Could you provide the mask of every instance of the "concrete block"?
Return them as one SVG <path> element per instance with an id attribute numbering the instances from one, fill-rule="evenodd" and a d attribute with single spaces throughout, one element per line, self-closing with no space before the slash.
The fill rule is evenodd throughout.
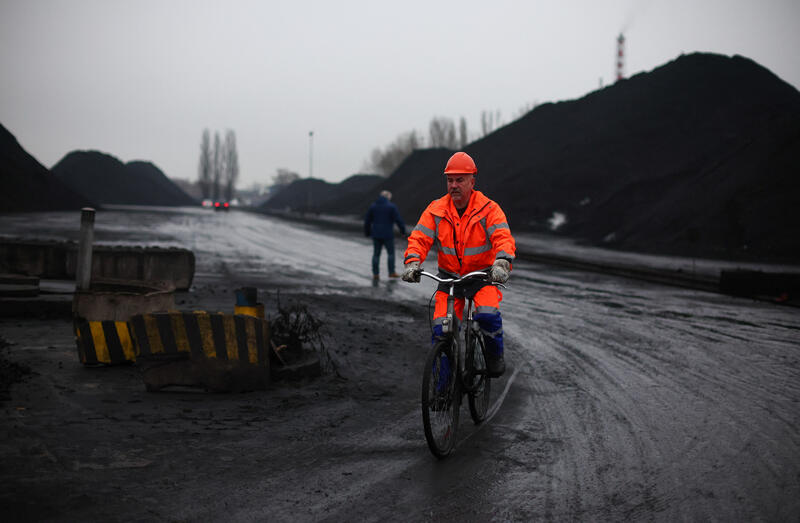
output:
<path id="1" fill-rule="evenodd" d="M 148 283 L 127 281 L 109 280 L 98 280 L 93 282 L 90 291 L 75 290 L 73 301 L 73 311 L 76 317 L 97 321 L 109 320 L 118 321 L 126 321 L 134 315 L 150 312 L 171 310 L 175 308 L 173 289 L 160 282 L 152 282 Z"/>
<path id="2" fill-rule="evenodd" d="M 30 240 L 14 238 L 0 238 L 0 272 L 8 272 L 53 279 L 75 279 L 74 268 L 72 275 L 67 274 L 68 257 L 76 257 L 77 244 L 73 242 L 62 242 L 39 240 Z"/>
<path id="3" fill-rule="evenodd" d="M 177 355 L 165 355 L 151 356 L 140 360 L 138 364 L 142 371 L 142 376 L 147 391 L 156 392 L 171 386 L 201 387 L 214 392 L 243 392 L 266 389 L 269 384 L 269 374 L 262 369 L 250 364 L 235 360 L 201 359 L 192 359 L 188 353 Z"/>
<path id="4" fill-rule="evenodd" d="M 119 246 L 101 246 L 95 245 L 92 252 L 92 279 L 101 278 L 147 281 L 160 281 L 172 285 L 175 289 L 186 290 L 191 286 L 195 269 L 195 260 L 194 253 L 188 249 L 174 248 Z M 77 243 L 68 241 L 45 241 L 10 238 L 0 238 L 0 273 L 15 273 L 49 279 L 75 279 L 77 260 Z"/>
<path id="5" fill-rule="evenodd" d="M 142 314 L 133 316 L 129 321 L 136 345 L 137 362 L 143 369 L 143 379 L 148 390 L 158 390 L 170 385 L 196 386 L 216 390 L 253 390 L 265 388 L 270 382 L 269 325 L 266 320 L 251 316 L 210 313 L 204 311 L 184 312 L 172 311 L 167 313 Z"/>
<path id="6" fill-rule="evenodd" d="M 195 269 L 195 260 L 194 253 L 188 249 L 148 247 L 126 247 L 94 246 L 92 257 L 92 278 L 101 277 L 145 281 L 159 281 L 169 283 L 179 290 L 186 290 L 191 286 Z"/>
<path id="7" fill-rule="evenodd" d="M 133 362 L 137 359 L 128 321 L 131 317 L 137 314 L 174 309 L 174 291 L 163 284 L 145 285 L 139 282 L 107 280 L 94 282 L 88 291 L 76 290 L 73 296 L 73 326 L 80 362 L 86 365 L 104 364 L 113 365 Z"/>
<path id="8" fill-rule="evenodd" d="M 101 321 L 90 321 L 83 319 L 77 319 L 73 321 L 73 325 L 80 362 L 85 365 L 116 365 L 126 363 L 132 363 L 136 360 L 135 349 L 128 323 L 124 321 L 105 320 Z"/>

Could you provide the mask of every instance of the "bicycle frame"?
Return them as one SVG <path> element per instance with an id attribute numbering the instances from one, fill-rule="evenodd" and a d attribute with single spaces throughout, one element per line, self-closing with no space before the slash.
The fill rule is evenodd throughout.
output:
<path id="1" fill-rule="evenodd" d="M 464 356 L 466 356 L 466 348 L 471 346 L 472 336 L 477 335 L 473 315 L 473 297 L 465 297 L 464 316 L 461 321 L 464 325 L 464 345 L 458 335 L 458 322 L 454 310 L 455 299 L 454 292 L 456 285 L 471 279 L 487 279 L 487 273 L 480 271 L 475 271 L 458 278 L 452 278 L 446 279 L 422 270 L 419 274 L 449 286 L 446 315 L 442 323 L 442 333 L 454 339 L 457 350 L 455 355 L 457 369 L 463 392 L 472 392 L 473 388 L 467 385 L 476 372 L 472 366 L 472 362 L 466 362 Z M 504 286 L 501 284 L 492 282 L 493 285 Z M 486 374 L 486 371 L 477 371 L 482 374 Z M 465 376 L 465 373 L 470 373 L 470 376 Z"/>

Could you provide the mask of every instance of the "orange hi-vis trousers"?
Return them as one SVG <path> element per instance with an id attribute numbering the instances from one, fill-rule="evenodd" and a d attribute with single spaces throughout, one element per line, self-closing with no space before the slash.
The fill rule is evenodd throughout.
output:
<path id="1" fill-rule="evenodd" d="M 499 356 L 504 353 L 502 321 L 499 309 L 499 305 L 502 300 L 502 292 L 496 286 L 486 285 L 476 292 L 473 299 L 473 319 L 477 321 L 485 342 L 487 351 L 491 354 Z M 442 335 L 442 324 L 447 312 L 447 303 L 448 293 L 441 291 L 437 291 L 435 297 L 435 305 L 433 319 L 433 342 Z M 459 321 L 463 319 L 464 298 L 456 298 L 454 304 L 454 311 Z"/>

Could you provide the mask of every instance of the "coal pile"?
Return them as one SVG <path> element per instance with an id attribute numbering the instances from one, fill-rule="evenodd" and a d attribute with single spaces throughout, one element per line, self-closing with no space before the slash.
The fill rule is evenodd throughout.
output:
<path id="1" fill-rule="evenodd" d="M 800 186 L 797 175 L 800 170 L 800 93 L 766 69 L 744 57 L 697 53 L 683 56 L 648 73 L 640 73 L 577 100 L 539 105 L 525 116 L 464 148 L 478 164 L 477 188 L 502 205 L 513 230 L 545 231 L 566 235 L 591 243 L 636 251 L 736 259 L 800 261 Z M 378 189 L 390 189 L 405 220 L 412 223 L 429 201 L 444 194 L 443 167 L 452 151 L 438 149 L 414 152 Z M 363 211 L 375 196 L 348 204 L 353 215 Z"/>
<path id="2" fill-rule="evenodd" d="M 448 159 L 454 152 L 443 148 L 416 150 L 402 162 L 389 178 L 384 180 L 361 199 L 357 201 L 348 202 L 348 207 L 340 209 L 343 214 L 355 214 L 363 216 L 371 204 L 377 197 L 380 191 L 386 189 L 392 193 L 392 202 L 396 204 L 404 221 L 413 227 L 422 212 L 432 199 L 437 198 L 445 193 L 445 182 L 441 174 Z M 438 166 L 435 171 L 430 171 L 433 165 Z"/>
<path id="3" fill-rule="evenodd" d="M 575 101 L 540 106 L 525 117 L 467 148 L 488 178 L 481 176 L 481 185 L 505 207 L 515 227 L 547 230 L 558 212 L 567 221 L 558 232 L 593 242 L 632 250 L 729 258 L 800 259 L 796 238 L 800 236 L 800 219 L 795 211 L 800 201 L 795 174 L 800 166 L 800 93 L 748 58 L 702 54 L 681 57 L 649 73 L 641 74 Z"/>
<path id="4" fill-rule="evenodd" d="M 0 124 L 0 211 L 5 212 L 18 212 L 76 210 L 87 206 L 91 207 L 96 206 L 90 199 L 70 189 L 20 146 L 15 137 L 4 127 Z"/>
<path id="5" fill-rule="evenodd" d="M 366 209 L 357 208 L 364 199 L 369 199 L 374 200 L 380 191 L 378 187 L 387 179 L 378 175 L 355 175 L 341 182 L 336 189 L 336 196 L 319 207 L 320 211 L 325 213 L 345 215 L 350 214 L 357 214 L 361 211 L 365 213 Z"/>
<path id="6" fill-rule="evenodd" d="M 149 205 L 154 206 L 172 206 L 195 205 L 199 203 L 167 178 L 161 170 L 150 162 L 136 161 L 124 164 L 113 156 L 97 151 L 73 151 L 60 160 L 52 169 L 53 173 L 68 186 L 101 204 Z"/>
<path id="7" fill-rule="evenodd" d="M 264 203 L 260 208 L 265 211 L 283 211 L 344 214 L 348 214 L 349 205 L 351 201 L 359 202 L 366 198 L 374 192 L 374 188 L 384 179 L 377 175 L 359 174 L 352 176 L 337 184 L 330 183 L 323 180 L 310 178 L 297 180 L 283 189 Z"/>
<path id="8" fill-rule="evenodd" d="M 193 205 L 198 205 L 199 201 L 189 195 L 181 188 L 171 180 L 156 166 L 153 163 L 145 161 L 132 161 L 125 164 L 126 168 L 131 175 L 136 178 L 138 183 L 146 184 L 159 192 L 159 197 L 163 200 L 171 203 L 154 203 L 151 205 L 168 205 L 172 206 Z"/>

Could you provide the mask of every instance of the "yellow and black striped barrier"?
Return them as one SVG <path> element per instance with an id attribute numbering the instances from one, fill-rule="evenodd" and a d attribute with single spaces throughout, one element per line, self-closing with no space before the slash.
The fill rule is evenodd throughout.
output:
<path id="1" fill-rule="evenodd" d="M 263 303 L 257 303 L 254 305 L 235 305 L 234 310 L 234 314 L 240 314 L 244 315 L 251 316 L 263 319 L 265 318 L 265 311 Z"/>
<path id="2" fill-rule="evenodd" d="M 157 391 L 170 386 L 199 386 L 216 391 L 231 391 L 264 390 L 270 382 L 269 337 L 269 325 L 266 320 L 251 316 L 196 311 L 141 314 L 133 316 L 128 323 L 136 345 L 137 363 L 142 370 L 142 378 L 148 391 Z"/>
<path id="3" fill-rule="evenodd" d="M 187 353 L 191 359 L 204 358 L 223 360 L 235 360 L 268 368 L 269 356 L 267 349 L 269 341 L 269 328 L 266 320 L 250 316 L 197 311 L 193 312 L 172 312 L 134 315 L 128 323 L 136 344 L 137 357 Z"/>
<path id="4" fill-rule="evenodd" d="M 108 320 L 102 321 L 93 321 L 77 318 L 73 323 L 80 360 L 84 365 L 107 364 L 118 364 L 134 362 L 136 358 L 135 344 L 131 335 L 128 322 Z"/>
<path id="5" fill-rule="evenodd" d="M 84 365 L 107 364 L 111 365 L 134 362 L 140 357 L 186 353 L 189 358 L 210 358 L 219 360 L 238 361 L 268 368 L 269 358 L 268 348 L 269 340 L 268 321 L 257 317 L 239 314 L 209 313 L 205 311 L 185 312 L 172 311 L 168 312 L 135 315 L 126 322 L 109 320 L 93 321 L 77 318 L 73 322 L 80 360 Z"/>

